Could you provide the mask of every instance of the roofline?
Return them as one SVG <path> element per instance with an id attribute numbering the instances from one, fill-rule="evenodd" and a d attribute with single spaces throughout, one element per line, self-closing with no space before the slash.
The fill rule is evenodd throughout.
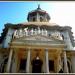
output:
<path id="1" fill-rule="evenodd" d="M 39 26 L 41 27 L 39 28 L 45 28 L 49 30 L 49 29 L 52 30 L 56 30 L 63 31 L 68 30 L 72 44 L 74 46 L 75 46 L 74 39 L 75 38 L 71 35 L 73 34 L 71 31 L 72 27 L 68 26 L 60 26 L 56 24 L 51 26 L 52 25 L 46 25 L 46 23 L 42 25 L 41 23 L 41 25 L 37 25 L 34 23 L 35 24 L 30 24 L 28 25 L 29 22 L 24 24 L 21 23 L 17 24 L 13 24 L 9 23 L 5 24 L 5 28 L 3 29 L 3 33 L 1 35 L 0 40 L 2 38 L 4 34 L 6 34 L 9 28 L 16 29 L 27 27 L 33 28 L 31 27 L 35 28 Z M 49 22 L 48 24 L 50 24 Z"/>

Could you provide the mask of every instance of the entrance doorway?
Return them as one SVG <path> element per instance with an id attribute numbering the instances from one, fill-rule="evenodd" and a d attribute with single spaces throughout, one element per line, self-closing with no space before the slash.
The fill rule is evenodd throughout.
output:
<path id="1" fill-rule="evenodd" d="M 32 73 L 41 73 L 42 71 L 42 64 L 43 64 L 42 60 L 38 59 L 33 59 L 31 63 L 32 65 Z"/>
<path id="2" fill-rule="evenodd" d="M 21 73 L 24 72 L 26 72 L 26 61 L 28 60 L 24 59 L 21 59 L 20 61 L 20 65 L 19 69 Z"/>
<path id="3" fill-rule="evenodd" d="M 71 73 L 71 65 L 69 59 L 67 62 L 68 68 L 68 72 Z"/>
<path id="4" fill-rule="evenodd" d="M 3 73 L 7 70 L 6 69 L 8 58 L 5 58 L 3 62 L 1 64 L 0 68 L 0 72 Z"/>
<path id="5" fill-rule="evenodd" d="M 54 61 L 53 60 L 49 60 L 49 71 L 55 72 L 54 71 Z"/>

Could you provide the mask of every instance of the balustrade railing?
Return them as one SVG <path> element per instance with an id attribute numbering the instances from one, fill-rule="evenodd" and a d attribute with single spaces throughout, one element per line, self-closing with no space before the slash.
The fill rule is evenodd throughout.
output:
<path id="1" fill-rule="evenodd" d="M 32 29 L 34 28 L 30 29 L 27 28 L 16 30 L 14 32 L 13 38 L 19 38 L 24 36 L 37 35 L 39 34 L 45 36 L 51 37 L 55 39 L 62 40 L 63 40 L 63 38 L 60 33 L 61 32 L 56 31 L 51 34 L 50 35 L 46 29 L 40 29 L 39 27 L 36 29 Z"/>
<path id="2" fill-rule="evenodd" d="M 18 38 L 21 37 L 25 36 L 34 35 L 40 34 L 46 36 L 48 35 L 48 33 L 46 29 L 40 29 L 39 27 L 36 29 L 31 29 L 31 30 L 27 28 L 16 30 L 14 32 L 14 37 Z"/>

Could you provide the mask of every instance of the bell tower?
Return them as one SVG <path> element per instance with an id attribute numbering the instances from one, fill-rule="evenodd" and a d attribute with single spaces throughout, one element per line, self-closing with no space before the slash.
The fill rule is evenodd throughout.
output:
<path id="1" fill-rule="evenodd" d="M 40 8 L 40 5 L 38 5 L 38 8 L 28 13 L 28 17 L 27 18 L 28 22 L 49 22 L 50 18 L 49 14 L 45 11 Z"/>

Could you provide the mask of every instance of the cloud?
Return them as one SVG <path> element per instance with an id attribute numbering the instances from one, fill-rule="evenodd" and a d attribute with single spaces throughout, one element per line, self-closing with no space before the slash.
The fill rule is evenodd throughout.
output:
<path id="1" fill-rule="evenodd" d="M 51 15 L 51 21 L 49 22 L 53 22 L 58 24 L 62 26 L 66 26 L 64 25 L 69 26 L 73 27 L 72 28 L 72 30 L 74 34 L 73 34 L 75 37 L 75 2 L 51 2 L 52 6 L 53 6 L 52 9 L 53 9 L 51 13 L 50 10 L 48 10 L 50 15 Z"/>

